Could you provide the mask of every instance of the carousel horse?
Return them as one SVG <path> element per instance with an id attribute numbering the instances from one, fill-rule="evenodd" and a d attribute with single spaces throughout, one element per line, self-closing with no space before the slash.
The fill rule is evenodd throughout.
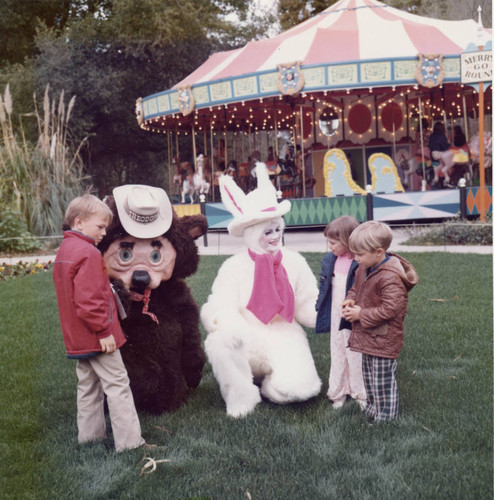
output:
<path id="1" fill-rule="evenodd" d="M 486 169 L 492 167 L 492 136 L 491 132 L 486 131 L 488 132 L 484 132 L 484 164 Z M 479 134 L 477 134 L 473 137 L 472 137 L 469 143 L 469 150 L 472 155 L 474 163 L 478 163 L 480 154 L 480 147 Z"/>
<path id="2" fill-rule="evenodd" d="M 205 158 L 201 153 L 196 160 L 196 165 L 197 169 L 195 173 L 188 175 L 183 182 L 181 197 L 184 204 L 186 195 L 189 195 L 191 204 L 194 203 L 195 194 L 197 191 L 199 195 L 203 194 L 207 196 L 209 194 L 210 184 L 204 176 Z"/>
<path id="3" fill-rule="evenodd" d="M 172 163 L 174 168 L 173 185 L 173 194 L 179 196 L 180 196 L 181 192 L 182 185 L 185 178 L 184 172 L 178 158 L 173 158 Z"/>

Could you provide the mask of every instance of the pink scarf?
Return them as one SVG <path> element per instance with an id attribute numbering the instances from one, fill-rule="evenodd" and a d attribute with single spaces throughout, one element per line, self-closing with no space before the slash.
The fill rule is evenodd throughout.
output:
<path id="1" fill-rule="evenodd" d="M 290 323 L 293 321 L 294 313 L 294 292 L 289 282 L 285 267 L 281 264 L 282 256 L 281 250 L 274 255 L 268 254 L 257 254 L 249 250 L 249 255 L 255 263 L 254 282 L 253 288 L 247 308 L 261 321 L 266 325 L 278 314 Z"/>

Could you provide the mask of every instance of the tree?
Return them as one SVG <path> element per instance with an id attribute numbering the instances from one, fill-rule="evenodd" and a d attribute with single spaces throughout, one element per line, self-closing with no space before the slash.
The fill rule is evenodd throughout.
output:
<path id="1" fill-rule="evenodd" d="M 37 29 L 44 26 L 61 34 L 71 19 L 81 19 L 87 16 L 93 16 L 97 12 L 103 16 L 107 14 L 114 0 L 1 0 L 0 5 L 0 68 L 6 64 L 21 63 L 27 58 L 35 56 L 35 38 Z"/>
<path id="2" fill-rule="evenodd" d="M 381 0 L 386 4 L 422 16 L 440 19 L 455 20 L 472 19 L 477 20 L 477 9 L 479 5 L 482 9 L 482 20 L 485 27 L 492 27 L 492 0 Z M 310 1 L 300 0 L 278 0 L 278 15 L 282 29 L 284 30 L 296 25 L 308 18 L 336 3 L 336 1 L 330 0 L 314 0 Z"/>
<path id="3" fill-rule="evenodd" d="M 480 6 L 482 10 L 482 22 L 485 27 L 492 27 L 492 0 L 443 0 L 439 1 L 435 0 L 422 0 L 417 8 L 417 14 L 427 17 L 452 20 L 474 19 L 476 22 L 478 18 L 478 7 Z"/>
<path id="4" fill-rule="evenodd" d="M 77 95 L 77 102 L 71 122 L 75 142 L 89 135 L 88 148 L 84 151 L 86 167 L 101 195 L 106 194 L 112 186 L 125 182 L 145 183 L 166 186 L 167 175 L 165 169 L 166 150 L 163 136 L 145 133 L 137 125 L 134 112 L 136 98 L 171 87 L 203 62 L 212 51 L 223 50 L 245 43 L 248 37 L 259 35 L 247 13 L 249 4 L 248 0 L 184 0 L 180 2 L 157 0 L 41 0 L 37 3 L 49 3 L 52 8 L 50 16 L 33 15 L 28 18 L 24 37 L 32 45 L 15 53 L 7 53 L 3 61 L 16 62 L 29 55 L 21 68 L 32 68 L 35 89 L 40 96 L 47 83 L 55 94 Z M 23 2 L 5 0 L 8 4 L 0 7 L 0 11 L 12 13 L 21 18 L 34 0 Z M 21 67 L 4 64 L 5 74 L 20 81 L 26 76 L 26 71 L 19 71 Z M 240 24 L 227 20 L 234 14 L 242 20 Z"/>
<path id="5" fill-rule="evenodd" d="M 197 42 L 185 40 L 166 46 L 138 40 L 133 42 L 117 43 L 102 33 L 88 35 L 92 28 L 87 23 L 71 31 L 71 44 L 58 37 L 53 39 L 47 36 L 38 39 L 40 55 L 37 59 L 37 84 L 42 87 L 49 82 L 55 92 L 77 95 L 77 106 L 74 111 L 73 130 L 77 138 L 89 135 L 89 147 L 85 153 L 86 166 L 101 194 L 107 194 L 112 186 L 123 183 L 142 183 L 164 185 L 166 178 L 164 168 L 164 142 L 162 136 L 146 133 L 137 126 L 134 109 L 136 98 L 170 87 L 192 68 L 206 58 L 209 45 L 204 41 L 197 47 Z"/>

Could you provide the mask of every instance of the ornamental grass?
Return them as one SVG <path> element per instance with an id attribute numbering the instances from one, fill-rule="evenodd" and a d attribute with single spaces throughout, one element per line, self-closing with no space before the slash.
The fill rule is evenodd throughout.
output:
<path id="1" fill-rule="evenodd" d="M 9 85 L 7 85 L 0 99 L 0 207 L 10 207 L 21 214 L 29 232 L 37 236 L 47 236 L 60 233 L 64 214 L 69 202 L 84 191 L 86 178 L 83 174 L 83 162 L 80 152 L 86 141 L 76 144 L 72 141 L 69 126 L 69 122 L 75 103 L 74 95 L 66 106 L 63 90 L 57 100 L 51 97 L 49 85 L 45 90 L 42 109 L 38 110 L 36 95 L 34 95 L 34 112 L 19 116 L 19 123 L 13 123 L 14 111 Z M 23 119 L 35 119 L 38 135 L 35 145 L 26 138 Z"/>

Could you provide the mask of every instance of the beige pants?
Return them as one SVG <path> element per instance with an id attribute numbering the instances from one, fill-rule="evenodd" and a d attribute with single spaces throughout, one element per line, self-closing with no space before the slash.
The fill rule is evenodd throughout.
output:
<path id="1" fill-rule="evenodd" d="M 145 442 L 141 435 L 141 429 L 129 383 L 129 379 L 119 350 L 109 354 L 100 354 L 90 358 L 78 360 L 76 370 L 78 378 L 77 397 L 77 411 L 78 439 L 79 443 L 101 440 L 106 436 L 106 430 L 104 410 L 104 397 L 106 393 L 116 451 L 119 452 L 125 449 L 132 449 L 141 446 Z"/>

